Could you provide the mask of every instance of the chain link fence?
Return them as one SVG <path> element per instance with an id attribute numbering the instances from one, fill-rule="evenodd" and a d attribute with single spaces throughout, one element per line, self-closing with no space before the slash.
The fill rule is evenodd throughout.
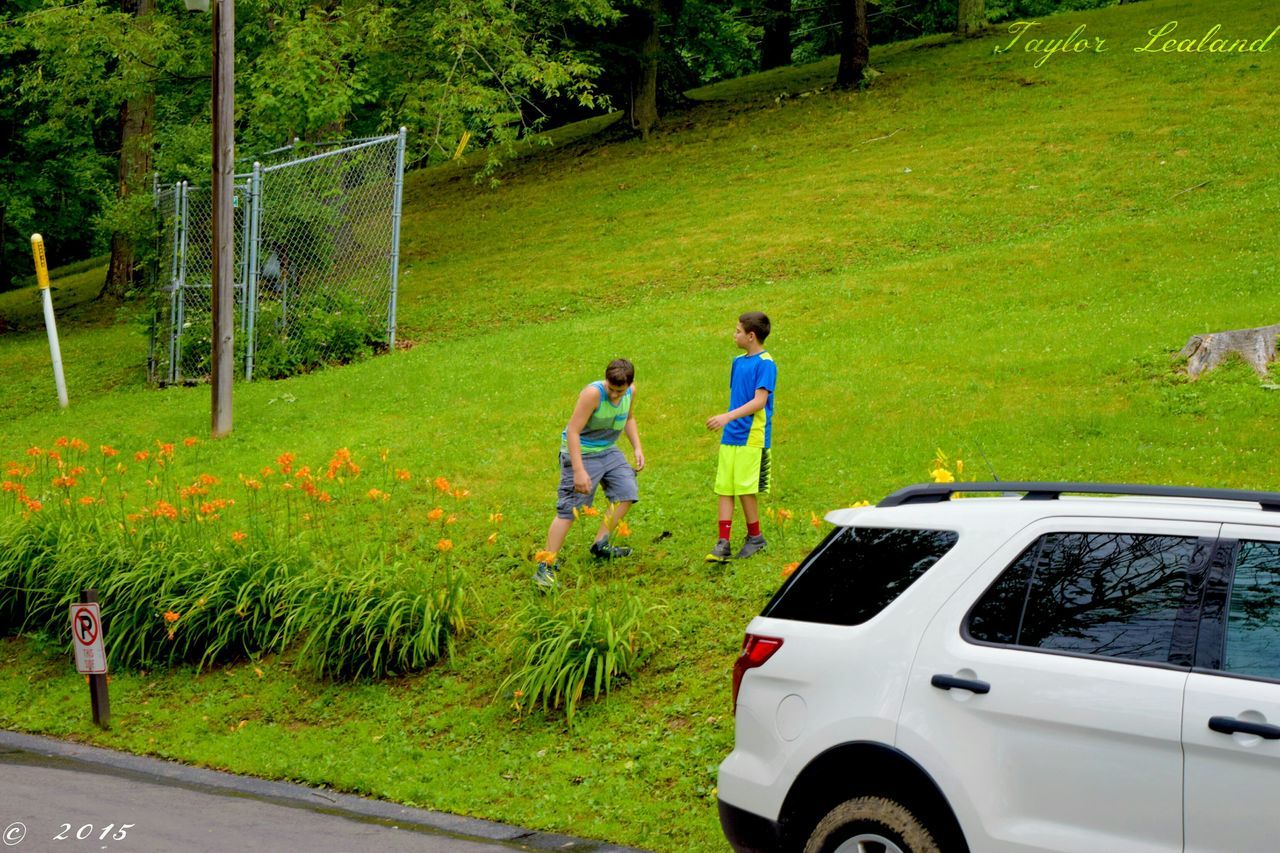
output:
<path id="1" fill-rule="evenodd" d="M 262 155 L 249 172 L 236 175 L 234 185 L 235 359 L 246 377 L 282 378 L 330 363 L 346 363 L 370 352 L 394 347 L 396 298 L 405 142 L 404 129 L 399 134 L 337 143 L 295 144 Z M 155 208 L 160 222 L 154 275 L 158 285 L 157 319 L 151 341 L 150 371 L 153 383 L 166 384 L 201 380 L 209 375 L 212 355 L 212 192 L 183 182 L 155 189 Z"/>

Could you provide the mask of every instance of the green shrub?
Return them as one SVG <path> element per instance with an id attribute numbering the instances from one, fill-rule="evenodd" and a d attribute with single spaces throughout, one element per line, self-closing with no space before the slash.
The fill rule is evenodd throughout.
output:
<path id="1" fill-rule="evenodd" d="M 319 676 L 343 679 L 379 678 L 423 669 L 451 651 L 454 637 L 466 631 L 464 611 L 465 585 L 462 573 L 448 568 L 428 578 L 402 570 L 392 571 L 378 559 L 363 564 L 353 578 L 344 572 L 304 579 L 293 599 L 286 622 L 286 634 L 304 636 L 298 655 Z"/>
<path id="2" fill-rule="evenodd" d="M 500 694 L 510 691 L 517 711 L 524 712 L 540 705 L 544 710 L 563 708 L 569 725 L 583 696 L 589 690 L 592 699 L 608 692 L 616 681 L 634 676 L 651 652 L 654 642 L 652 635 L 643 625 L 645 618 L 659 608 L 646 606 L 634 595 L 615 605 L 596 592 L 589 604 L 576 606 L 563 604 L 554 599 L 536 602 L 523 609 L 516 617 L 518 628 L 511 648 L 519 666 L 501 685 Z"/>
<path id="3" fill-rule="evenodd" d="M 283 631 L 291 566 L 284 556 L 270 551 L 190 550 L 172 538 L 152 535 L 135 542 L 65 522 L 6 526 L 0 542 L 0 581 L 5 587 L 4 605 L 0 607 L 0 633 L 34 630 L 65 639 L 69 651 L 68 609 L 86 588 L 96 589 L 102 602 L 106 651 L 111 667 L 133 669 L 185 663 L 207 666 L 282 648 L 290 639 Z"/>

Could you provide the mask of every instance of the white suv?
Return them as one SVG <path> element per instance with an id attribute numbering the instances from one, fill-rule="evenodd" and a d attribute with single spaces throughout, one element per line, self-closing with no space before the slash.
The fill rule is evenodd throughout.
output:
<path id="1" fill-rule="evenodd" d="M 1272 851 L 1280 847 L 1280 494 L 1151 486 L 996 482 L 918 485 L 899 491 L 874 507 L 831 512 L 836 529 L 812 552 L 750 625 L 734 674 L 736 747 L 719 768 L 719 803 L 722 828 L 736 851 L 793 850 L 814 853 L 878 851 Z M 957 491 L 1006 494 L 950 501 Z"/>

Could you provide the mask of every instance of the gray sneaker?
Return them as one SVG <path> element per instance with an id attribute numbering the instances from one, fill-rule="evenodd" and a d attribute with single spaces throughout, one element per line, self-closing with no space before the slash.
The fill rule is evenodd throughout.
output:
<path id="1" fill-rule="evenodd" d="M 555 588 L 558 584 L 558 580 L 556 574 L 559 568 L 557 563 L 549 564 L 545 562 L 539 562 L 533 579 L 535 583 L 541 590 L 548 591 Z"/>
<path id="2" fill-rule="evenodd" d="M 765 538 L 761 535 L 749 536 L 745 539 L 743 546 L 736 556 L 736 559 L 746 559 L 763 550 L 767 544 Z"/>
<path id="3" fill-rule="evenodd" d="M 708 553 L 705 559 L 708 562 L 728 562 L 732 557 L 731 547 L 728 539 L 718 539 L 710 553 Z"/>

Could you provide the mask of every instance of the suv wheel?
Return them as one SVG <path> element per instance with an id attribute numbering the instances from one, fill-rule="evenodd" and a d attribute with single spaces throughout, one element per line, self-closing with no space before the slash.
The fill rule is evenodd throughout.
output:
<path id="1" fill-rule="evenodd" d="M 933 853 L 940 849 L 929 829 L 904 805 L 894 800 L 880 797 L 859 797 L 840 804 L 827 813 L 817 825 L 805 846 L 805 853 Z"/>

